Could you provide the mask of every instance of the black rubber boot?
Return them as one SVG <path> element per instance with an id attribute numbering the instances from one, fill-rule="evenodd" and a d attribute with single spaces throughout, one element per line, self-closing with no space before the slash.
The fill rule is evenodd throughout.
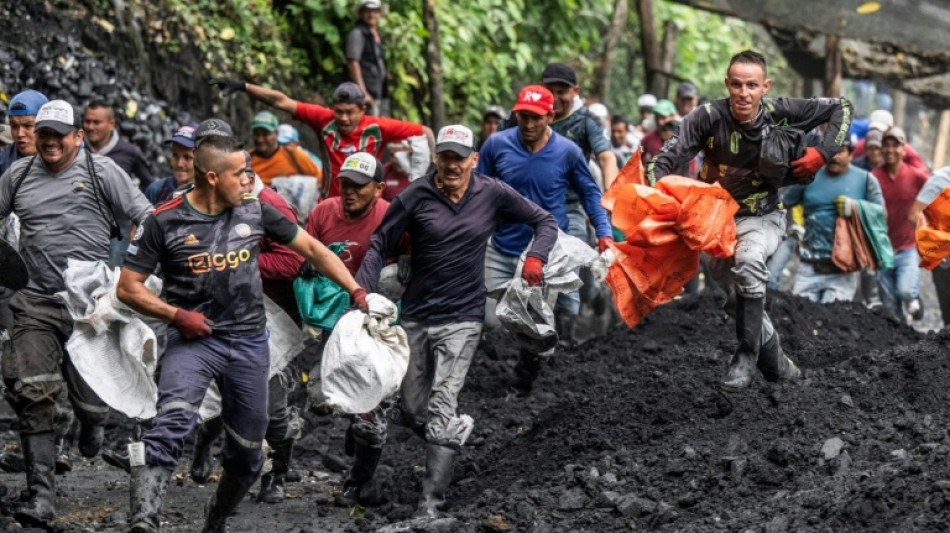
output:
<path id="1" fill-rule="evenodd" d="M 765 300 L 763 296 L 754 298 L 737 295 L 736 300 L 736 332 L 739 345 L 733 356 L 731 363 L 726 375 L 720 382 L 721 387 L 727 390 L 737 390 L 745 388 L 750 384 L 754 373 L 761 345 L 762 326 Z"/>
<path id="2" fill-rule="evenodd" d="M 162 467 L 137 466 L 131 469 L 130 494 L 131 525 L 130 533 L 157 533 L 160 528 L 160 516 L 167 487 L 171 472 Z"/>
<path id="3" fill-rule="evenodd" d="M 235 510 L 244 498 L 250 488 L 250 485 L 245 486 L 225 471 L 220 479 L 216 492 L 209 500 L 206 505 L 205 512 L 206 521 L 202 530 L 203 533 L 226 533 L 226 520 Z"/>
<path id="4" fill-rule="evenodd" d="M 571 348 L 576 346 L 574 334 L 575 316 L 563 312 L 557 314 L 555 326 L 558 337 L 558 346 L 562 348 Z"/>
<path id="5" fill-rule="evenodd" d="M 785 379 L 795 379 L 801 376 L 801 372 L 797 367 L 784 353 L 780 344 L 780 338 L 778 332 L 774 332 L 772 336 L 761 348 L 757 366 L 762 373 L 765 379 L 770 382 L 776 382 Z"/>
<path id="6" fill-rule="evenodd" d="M 520 394 L 524 395 L 530 393 L 534 383 L 537 378 L 543 363 L 542 358 L 538 354 L 522 348 L 519 352 L 517 362 L 514 369 L 514 378 L 512 382 L 512 387 Z"/>
<path id="7" fill-rule="evenodd" d="M 434 519 L 439 517 L 439 511 L 443 509 L 445 504 L 445 492 L 451 482 L 453 470 L 453 464 L 457 451 L 455 447 L 447 446 L 429 442 L 426 449 L 426 473 L 423 482 L 423 491 L 416 514 L 417 517 Z"/>
<path id="8" fill-rule="evenodd" d="M 271 454 L 272 466 L 271 471 L 263 476 L 261 480 L 260 491 L 257 497 L 257 502 L 272 503 L 281 503 L 285 497 L 284 485 L 285 477 L 288 471 L 295 439 L 288 438 L 274 446 Z"/>
<path id="9" fill-rule="evenodd" d="M 55 497 L 55 471 L 56 437 L 53 431 L 34 434 L 21 434 L 21 443 L 23 449 L 29 495 L 29 499 L 17 507 L 13 515 L 15 520 L 23 526 L 46 528 L 55 515 L 54 503 Z"/>
<path id="10" fill-rule="evenodd" d="M 343 485 L 342 491 L 334 497 L 334 504 L 343 507 L 351 507 L 357 504 L 365 506 L 375 506 L 385 503 L 385 498 L 382 494 L 375 474 L 383 448 L 370 446 L 354 440 L 354 463 Z"/>
<path id="11" fill-rule="evenodd" d="M 88 425 L 84 423 L 80 425 L 80 430 L 78 448 L 83 457 L 90 458 L 96 457 L 99 453 L 104 439 L 104 427 L 100 425 Z"/>
<path id="12" fill-rule="evenodd" d="M 198 425 L 195 435 L 195 445 L 190 474 L 193 481 L 200 484 L 206 483 L 213 471 L 212 450 L 212 446 L 220 434 L 223 428 L 223 422 L 221 417 L 219 416 Z"/>

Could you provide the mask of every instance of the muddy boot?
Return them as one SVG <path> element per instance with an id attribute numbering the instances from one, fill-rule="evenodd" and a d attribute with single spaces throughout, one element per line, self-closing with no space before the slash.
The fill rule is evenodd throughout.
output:
<path id="1" fill-rule="evenodd" d="M 29 499 L 17 507 L 14 512 L 14 519 L 23 526 L 45 528 L 55 516 L 54 504 L 55 494 L 55 435 L 52 431 L 34 434 L 21 434 L 21 442 L 23 450 L 28 484 Z"/>
<path id="2" fill-rule="evenodd" d="M 720 382 L 720 386 L 727 390 L 737 390 L 745 388 L 751 383 L 761 345 L 762 325 L 764 313 L 765 297 L 748 297 L 736 295 L 736 330 L 739 346 L 734 354 L 726 376 Z"/>
<path id="3" fill-rule="evenodd" d="M 223 533 L 227 532 L 226 523 L 227 517 L 231 515 L 241 502 L 251 487 L 243 485 L 225 471 L 220 479 L 216 492 L 208 501 L 205 508 L 205 523 L 201 533 Z"/>
<path id="4" fill-rule="evenodd" d="M 101 453 L 101 457 L 104 462 L 114 467 L 119 468 L 131 474 L 131 468 L 130 459 L 127 451 L 108 450 L 108 449 Z"/>
<path id="5" fill-rule="evenodd" d="M 757 366 L 767 381 L 774 382 L 785 379 L 794 379 L 801 376 L 801 372 L 797 367 L 784 353 L 780 344 L 780 338 L 778 332 L 774 332 L 772 336 L 761 348 Z"/>
<path id="6" fill-rule="evenodd" d="M 456 448 L 429 442 L 426 449 L 426 471 L 423 483 L 423 491 L 415 517 L 434 519 L 439 517 L 439 511 L 443 509 L 445 501 L 445 492 L 451 482 L 453 470 L 453 464 L 456 453 Z"/>
<path id="7" fill-rule="evenodd" d="M 272 503 L 281 503 L 285 497 L 284 485 L 285 477 L 288 471 L 295 439 L 288 438 L 274 446 L 271 456 L 272 462 L 272 467 L 271 471 L 262 477 L 259 493 L 257 497 L 257 502 Z"/>
<path id="8" fill-rule="evenodd" d="M 351 507 L 357 504 L 365 506 L 375 506 L 384 503 L 385 499 L 381 493 L 375 475 L 383 448 L 370 446 L 355 440 L 354 445 L 354 463 L 344 482 L 342 491 L 334 497 L 334 504 L 343 507 Z"/>
<path id="9" fill-rule="evenodd" d="M 78 448 L 83 457 L 90 458 L 96 457 L 99 453 L 104 439 L 104 427 L 101 425 L 90 425 L 82 423 L 80 429 Z"/>
<path id="10" fill-rule="evenodd" d="M 537 378 L 542 366 L 543 361 L 539 354 L 527 350 L 523 348 L 519 351 L 517 362 L 514 369 L 514 378 L 511 384 L 517 393 L 524 395 L 530 393 L 534 383 Z"/>
<path id="11" fill-rule="evenodd" d="M 565 348 L 571 348 L 576 346 L 574 335 L 575 316 L 567 313 L 559 313 L 556 317 L 556 321 L 555 326 L 558 337 L 558 347 Z"/>
<path id="12" fill-rule="evenodd" d="M 130 533 L 155 533 L 159 531 L 160 515 L 168 482 L 172 473 L 162 467 L 137 466 L 131 469 L 130 496 L 131 526 Z"/>
<path id="13" fill-rule="evenodd" d="M 190 474 L 193 481 L 200 484 L 206 483 L 213 471 L 212 450 L 212 445 L 221 433 L 223 426 L 222 418 L 219 416 L 198 425 L 195 435 L 195 445 Z"/>

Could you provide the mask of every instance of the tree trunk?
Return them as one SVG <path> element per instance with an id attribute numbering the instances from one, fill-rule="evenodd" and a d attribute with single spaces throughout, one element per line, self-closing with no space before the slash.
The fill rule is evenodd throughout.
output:
<path id="1" fill-rule="evenodd" d="M 663 77 L 661 73 L 660 48 L 657 36 L 654 15 L 654 0 L 638 0 L 637 5 L 641 28 L 641 44 L 644 66 L 645 84 L 647 91 L 662 99 L 666 94 L 660 91 Z"/>
<path id="2" fill-rule="evenodd" d="M 941 168 L 945 165 L 947 146 L 950 141 L 950 110 L 943 110 L 940 115 L 937 139 L 934 145 L 933 166 L 934 169 Z"/>
<path id="3" fill-rule="evenodd" d="M 825 72 L 823 82 L 824 96 L 836 98 L 841 96 L 842 92 L 842 56 L 839 37 L 835 35 L 826 35 Z"/>
<path id="4" fill-rule="evenodd" d="M 428 34 L 426 50 L 426 56 L 428 68 L 430 103 L 431 113 L 430 126 L 436 133 L 445 124 L 446 120 L 444 96 L 444 79 L 441 60 L 441 51 L 439 37 L 439 27 L 435 7 L 435 0 L 423 0 L 423 22 Z"/>
<path id="5" fill-rule="evenodd" d="M 604 50 L 598 71 L 595 76 L 594 85 L 591 92 L 593 98 L 602 102 L 606 101 L 609 94 L 613 64 L 616 48 L 621 36 L 628 13 L 628 0 L 615 0 L 613 15 L 604 44 Z"/>
<path id="6" fill-rule="evenodd" d="M 678 30 L 674 22 L 669 20 L 664 22 L 663 27 L 663 36 L 661 50 L 661 69 L 664 75 L 660 76 L 658 84 L 660 88 L 658 92 L 652 93 L 656 95 L 669 95 L 670 74 L 674 72 L 674 67 Z"/>
<path id="7" fill-rule="evenodd" d="M 898 90 L 893 90 L 893 102 L 891 111 L 894 119 L 894 125 L 903 128 L 905 127 L 905 117 L 907 97 L 905 92 Z"/>

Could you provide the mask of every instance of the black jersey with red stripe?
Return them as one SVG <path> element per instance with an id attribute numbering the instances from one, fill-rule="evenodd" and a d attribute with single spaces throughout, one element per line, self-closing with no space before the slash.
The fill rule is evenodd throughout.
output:
<path id="1" fill-rule="evenodd" d="M 299 228 L 274 208 L 258 201 L 256 197 L 247 194 L 239 207 L 230 208 L 214 215 L 201 212 L 191 205 L 187 193 L 171 200 L 158 207 L 138 229 L 130 245 L 124 267 L 142 273 L 152 273 L 159 264 L 163 273 L 168 303 L 188 310 L 201 312 L 212 321 L 214 332 L 243 335 L 260 334 L 266 327 L 261 279 L 257 262 L 261 239 L 265 236 L 281 244 L 287 244 L 294 240 Z"/>

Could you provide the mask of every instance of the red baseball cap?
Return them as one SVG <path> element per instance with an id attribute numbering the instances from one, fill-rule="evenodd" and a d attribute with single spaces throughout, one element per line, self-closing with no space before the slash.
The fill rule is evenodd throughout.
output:
<path id="1" fill-rule="evenodd" d="M 553 112 L 554 97 L 552 93 L 546 88 L 541 85 L 530 85 L 521 90 L 516 104 L 512 111 L 525 111 L 539 115 L 546 115 Z"/>

